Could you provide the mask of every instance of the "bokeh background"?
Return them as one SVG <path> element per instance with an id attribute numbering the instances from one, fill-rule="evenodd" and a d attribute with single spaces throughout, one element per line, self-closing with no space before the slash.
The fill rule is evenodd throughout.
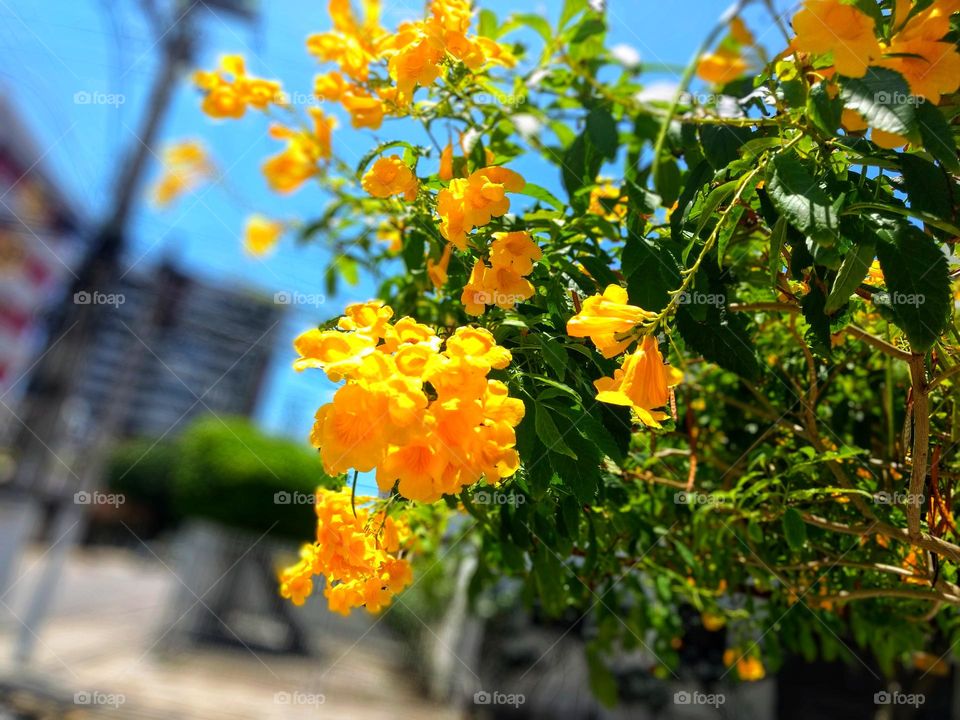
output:
<path id="1" fill-rule="evenodd" d="M 797 666 L 747 687 L 721 686 L 724 703 L 686 707 L 675 693 L 719 690 L 709 683 L 723 672 L 721 638 L 689 638 L 684 679 L 654 677 L 644 652 L 623 655 L 616 670 L 625 704 L 604 709 L 591 697 L 581 639 L 591 631 L 582 617 L 548 625 L 523 610 L 510 583 L 483 616 L 464 607 L 471 557 L 452 548 L 445 561 L 422 571 L 406 601 L 381 616 L 331 616 L 321 595 L 297 609 L 277 598 L 275 574 L 313 529 L 310 495 L 322 468 L 306 441 L 314 411 L 332 391 L 320 378 L 292 372 L 292 337 L 375 293 L 376 279 L 363 274 L 330 288 L 324 278 L 331 256 L 323 244 L 284 244 L 269 258 L 254 258 L 241 249 L 243 217 L 257 211 L 284 218 L 316 216 L 324 198 L 315 186 L 283 199 L 269 192 L 258 165 L 278 147 L 259 118 L 248 117 L 226 131 L 202 115 L 189 75 L 196 67 L 213 67 L 222 53 L 242 53 L 252 73 L 307 91 L 318 68 L 303 46 L 307 33 L 330 28 L 324 3 L 283 0 L 0 0 L 0 494 L 0 718 L 123 718 L 800 717 L 829 683 L 871 684 L 862 668 Z M 609 43 L 624 63 L 644 63 L 647 96 L 669 98 L 689 57 L 725 8 L 715 0 L 609 0 Z M 202 141 L 224 176 L 162 210 L 149 203 L 148 188 L 162 173 L 163 147 L 184 138 Z M 563 2 L 484 1 L 501 18 L 516 11 L 539 13 L 555 23 Z M 420 2 L 387 0 L 383 20 L 388 27 L 423 14 Z M 347 160 L 373 145 L 370 136 L 342 127 L 336 139 Z M 531 163 L 518 169 L 533 182 L 559 192 L 554 170 Z M 760 44 L 776 44 L 772 23 L 758 12 L 753 28 Z M 522 702 L 492 704 L 486 693 L 522 696 Z M 934 691 L 924 712 L 949 712 Z M 360 478 L 361 490 L 375 491 L 371 478 Z"/>

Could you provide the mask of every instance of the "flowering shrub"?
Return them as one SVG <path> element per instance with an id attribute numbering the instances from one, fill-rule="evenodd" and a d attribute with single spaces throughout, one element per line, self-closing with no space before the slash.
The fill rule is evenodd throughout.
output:
<path id="1" fill-rule="evenodd" d="M 297 339 L 297 369 L 319 368 L 342 386 L 318 414 L 311 438 L 331 475 L 373 471 L 384 497 L 354 516 L 344 490 L 318 501 L 318 540 L 283 577 L 283 594 L 299 603 L 310 591 L 310 574 L 326 574 L 331 607 L 380 609 L 410 578 L 399 528 L 389 540 L 369 529 L 382 504 L 398 529 L 421 502 L 467 514 L 481 559 L 471 589 L 482 592 L 504 574 L 522 578 L 544 614 L 590 613 L 598 627 L 589 648 L 596 691 L 609 696 L 603 653 L 651 641 L 659 674 L 673 672 L 684 629 L 679 606 L 694 607 L 708 632 L 727 632 L 726 665 L 743 680 L 758 679 L 788 651 L 843 658 L 874 657 L 887 672 L 923 648 L 941 655 L 960 639 L 957 616 L 942 609 L 960 604 L 952 488 L 960 475 L 957 383 L 960 341 L 956 320 L 958 162 L 955 126 L 958 87 L 957 0 L 805 0 L 788 26 L 772 15 L 763 20 L 783 35 L 772 57 L 740 16 L 722 20 L 688 68 L 671 102 L 649 99 L 641 91 L 644 67 L 604 48 L 608 19 L 595 2 L 565 0 L 555 24 L 534 13 L 501 19 L 462 0 L 432 0 L 423 19 L 385 29 L 374 0 L 357 16 L 347 0 L 331 0 L 332 31 L 309 36 L 307 48 L 322 64 L 313 89 L 320 102 L 302 123 L 274 123 L 271 134 L 288 145 L 262 167 L 272 188 L 291 193 L 315 179 L 328 205 L 312 222 L 284 221 L 285 232 L 328 244 L 336 255 L 327 281 L 390 269 L 376 302 L 350 306 L 334 327 L 309 330 Z M 216 119 L 289 108 L 280 85 L 248 76 L 242 62 L 228 58 L 219 70 L 197 75 L 204 110 Z M 351 167 L 333 129 L 337 116 L 359 129 L 397 128 Z M 472 500 L 487 483 L 524 502 L 481 504 Z M 279 234 L 258 219 L 251 247 L 272 245 Z M 689 92 L 698 74 L 711 94 Z"/>

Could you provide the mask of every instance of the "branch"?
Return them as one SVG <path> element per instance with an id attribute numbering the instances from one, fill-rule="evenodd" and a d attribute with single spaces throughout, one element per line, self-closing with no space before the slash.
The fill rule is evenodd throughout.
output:
<path id="1" fill-rule="evenodd" d="M 902 350 L 854 325 L 849 325 L 841 330 L 871 345 L 882 352 L 894 358 L 909 362 L 913 356 L 909 353 Z"/>
<path id="2" fill-rule="evenodd" d="M 913 436 L 912 467 L 908 491 L 915 497 L 919 497 L 922 493 L 925 484 L 929 446 L 929 406 L 928 387 L 926 383 L 924 355 L 916 354 L 911 357 L 909 364 L 913 389 Z M 917 538 L 920 534 L 920 503 L 910 503 L 907 508 L 908 527 L 911 538 Z"/>

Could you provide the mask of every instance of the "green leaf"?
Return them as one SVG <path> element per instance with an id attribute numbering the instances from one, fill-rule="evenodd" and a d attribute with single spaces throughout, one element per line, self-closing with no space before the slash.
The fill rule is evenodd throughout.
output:
<path id="1" fill-rule="evenodd" d="M 782 519 L 784 535 L 788 545 L 792 550 L 798 550 L 802 548 L 806 542 L 807 538 L 807 532 L 806 525 L 799 511 L 792 507 L 787 509 Z"/>
<path id="2" fill-rule="evenodd" d="M 564 204 L 549 191 L 541 186 L 527 182 L 524 187 L 519 193 L 533 198 L 558 210 L 565 210 Z"/>
<path id="3" fill-rule="evenodd" d="M 549 23 L 542 15 L 531 13 L 525 13 L 512 16 L 505 25 L 505 28 L 512 29 L 511 25 L 519 23 L 528 27 L 538 34 L 548 45 L 552 39 L 552 30 Z M 508 31 L 505 29 L 501 34 Z"/>
<path id="4" fill-rule="evenodd" d="M 802 298 L 801 303 L 802 313 L 809 326 L 806 336 L 807 342 L 816 353 L 822 356 L 829 356 L 832 350 L 831 345 L 831 333 L 830 320 L 825 311 L 826 297 L 819 284 L 811 283 L 810 291 Z"/>
<path id="5" fill-rule="evenodd" d="M 622 271 L 627 279 L 628 294 L 632 303 L 649 311 L 657 311 L 663 309 L 669 301 L 669 291 L 680 285 L 680 271 L 675 258 L 664 245 L 662 241 L 658 243 L 631 232 L 627 238 L 622 257 Z"/>
<path id="6" fill-rule="evenodd" d="M 591 142 L 601 155 L 610 160 L 615 159 L 619 141 L 617 124 L 609 111 L 602 108 L 594 108 L 588 114 L 586 120 L 586 132 Z"/>
<path id="7" fill-rule="evenodd" d="M 934 344 L 947 325 L 952 304 L 948 262 L 938 243 L 915 226 L 897 222 L 893 229 L 885 228 L 880 231 L 881 241 L 878 245 L 877 252 L 888 290 L 885 297 L 874 296 L 874 303 L 889 305 L 897 324 L 905 332 L 914 352 L 925 352 Z"/>
<path id="8" fill-rule="evenodd" d="M 496 39 L 499 35 L 499 25 L 495 12 L 485 8 L 479 12 L 478 33 L 481 36 Z"/>
<path id="9" fill-rule="evenodd" d="M 724 308 L 712 305 L 707 307 L 704 320 L 695 318 L 688 306 L 682 306 L 678 311 L 676 317 L 678 329 L 685 342 L 695 351 L 702 354 L 707 360 L 748 379 L 756 379 L 759 374 L 759 366 L 753 347 L 752 340 L 746 330 L 746 321 L 738 314 L 730 313 Z"/>
<path id="10" fill-rule="evenodd" d="M 957 148 L 955 139 L 950 127 L 940 110 L 930 102 L 924 101 L 918 104 L 916 112 L 919 129 L 924 148 L 948 170 L 955 174 L 960 174 L 960 161 L 957 156 Z"/>
<path id="11" fill-rule="evenodd" d="M 892 70 L 880 67 L 869 67 L 862 78 L 843 78 L 840 92 L 840 96 L 845 106 L 856 111 L 863 116 L 869 126 L 882 131 L 902 135 L 912 135 L 917 129 L 916 100 L 903 76 Z"/>
<path id="12" fill-rule="evenodd" d="M 904 186 L 912 209 L 931 214 L 949 221 L 953 219 L 954 205 L 951 188 L 951 182 L 945 172 L 934 164 L 917 155 L 901 154 L 899 159 L 903 174 Z"/>
<path id="13" fill-rule="evenodd" d="M 834 135 L 840 126 L 843 107 L 842 101 L 837 97 L 831 98 L 828 89 L 827 83 L 819 83 L 812 87 L 808 96 L 806 110 L 808 116 L 815 125 L 829 135 Z"/>
<path id="14" fill-rule="evenodd" d="M 544 360 L 557 376 L 563 379 L 567 364 L 567 353 L 562 344 L 556 340 L 543 335 L 534 336 L 542 349 Z"/>
<path id="15" fill-rule="evenodd" d="M 608 708 L 614 707 L 618 700 L 618 687 L 616 679 L 597 652 L 593 648 L 588 648 L 587 653 L 588 676 L 590 688 L 593 694 L 601 704 Z"/>
<path id="16" fill-rule="evenodd" d="M 561 435 L 551 414 L 551 409 L 545 404 L 538 402 L 535 405 L 535 427 L 540 439 L 547 449 L 568 456 L 576 461 L 577 455 L 566 443 Z"/>
<path id="17" fill-rule="evenodd" d="M 565 0 L 560 15 L 558 28 L 564 29 L 570 21 L 589 7 L 588 0 Z"/>
<path id="18" fill-rule="evenodd" d="M 669 207 L 677 199 L 681 188 L 681 172 L 677 163 L 673 157 L 664 157 L 658 165 L 653 179 L 656 192 L 660 195 L 663 205 Z M 709 167 L 705 161 L 703 165 Z"/>
<path id="19" fill-rule="evenodd" d="M 603 156 L 594 146 L 588 135 L 585 131 L 577 137 L 564 154 L 562 160 L 562 178 L 563 184 L 570 198 L 571 205 L 580 210 L 584 209 L 588 202 L 588 197 L 577 192 L 586 186 L 594 184 L 603 161 Z"/>
<path id="20" fill-rule="evenodd" d="M 739 157 L 741 147 L 752 137 L 752 132 L 747 128 L 736 128 L 720 125 L 704 125 L 700 130 L 701 143 L 706 159 L 715 170 L 720 170 Z"/>
<path id="21" fill-rule="evenodd" d="M 874 239 L 867 238 L 846 254 L 825 304 L 824 310 L 827 314 L 831 315 L 844 306 L 866 276 L 876 252 L 876 243 Z"/>
<path id="22" fill-rule="evenodd" d="M 769 197 L 779 212 L 785 216 L 790 224 L 818 242 L 832 243 L 836 239 L 838 219 L 829 199 L 816 180 L 796 157 L 781 154 L 774 157 L 768 167 L 766 189 Z"/>

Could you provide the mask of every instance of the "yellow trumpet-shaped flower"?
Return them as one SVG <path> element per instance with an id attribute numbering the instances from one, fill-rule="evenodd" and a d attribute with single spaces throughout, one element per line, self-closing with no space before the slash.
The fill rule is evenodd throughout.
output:
<path id="1" fill-rule="evenodd" d="M 622 368 L 616 370 L 613 378 L 602 378 L 594 383 L 598 391 L 597 400 L 603 402 L 631 407 L 638 419 L 645 425 L 653 427 L 660 427 L 659 421 L 666 419 L 669 415 L 656 409 L 667 405 L 669 398 L 669 388 L 681 383 L 683 376 L 681 372 L 675 368 L 665 365 L 656 340 L 650 336 L 645 336 L 637 350 L 625 359 Z"/>
<path id="2" fill-rule="evenodd" d="M 635 341 L 634 336 L 618 340 L 618 337 L 634 329 L 642 322 L 654 318 L 654 314 L 635 306 L 629 305 L 627 291 L 622 287 L 615 285 L 609 285 L 602 295 L 595 295 L 584 300 L 580 312 L 567 322 L 567 334 L 573 337 L 589 337 L 600 352 L 607 358 L 613 357 L 623 352 Z"/>
<path id="3" fill-rule="evenodd" d="M 413 172 L 398 155 L 378 158 L 362 179 L 362 187 L 373 196 L 379 198 L 385 198 L 395 195 L 402 195 L 409 203 L 416 199 L 418 188 L 418 181 Z"/>
<path id="4" fill-rule="evenodd" d="M 874 19 L 851 5 L 840 0 L 805 0 L 802 9 L 792 18 L 796 36 L 793 42 L 794 49 L 813 54 L 833 53 L 835 67 L 837 72 L 848 77 L 858 78 L 864 75 L 868 66 L 875 63 L 882 56 L 882 49 L 876 36 Z"/>

